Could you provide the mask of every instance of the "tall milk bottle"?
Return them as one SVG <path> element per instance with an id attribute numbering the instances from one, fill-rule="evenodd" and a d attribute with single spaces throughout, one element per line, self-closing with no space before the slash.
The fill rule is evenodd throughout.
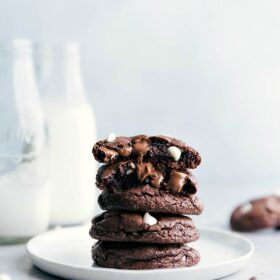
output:
<path id="1" fill-rule="evenodd" d="M 96 172 L 96 166 L 91 151 L 93 145 L 96 139 L 96 127 L 95 118 L 92 106 L 88 102 L 86 95 L 80 67 L 80 58 L 79 45 L 76 43 L 68 43 L 61 46 L 51 48 L 41 45 L 37 45 L 35 58 L 36 62 L 40 90 L 42 94 L 43 106 L 47 120 L 49 132 L 50 148 L 50 185 L 51 189 L 50 218 L 51 225 L 73 225 L 80 224 L 89 220 L 93 213 L 97 211 L 95 180 Z"/>
<path id="2" fill-rule="evenodd" d="M 27 39 L 15 39 L 10 42 L 0 42 L 0 244 L 24 242 L 27 239 L 46 230 L 49 224 L 48 170 L 47 169 L 48 164 L 46 127 L 35 78 L 33 59 L 33 50 L 31 41 Z"/>

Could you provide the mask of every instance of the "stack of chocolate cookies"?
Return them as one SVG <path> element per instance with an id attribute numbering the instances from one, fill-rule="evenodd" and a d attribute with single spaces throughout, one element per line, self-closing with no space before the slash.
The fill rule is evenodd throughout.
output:
<path id="1" fill-rule="evenodd" d="M 134 137 L 117 137 L 111 133 L 107 139 L 97 142 L 92 149 L 96 161 L 106 164 L 100 167 L 97 174 L 96 184 L 102 191 L 98 201 L 100 206 L 105 212 L 93 218 L 90 233 L 91 237 L 100 240 L 92 247 L 92 258 L 98 266 L 122 269 L 147 269 L 185 267 L 197 264 L 200 259 L 199 252 L 185 244 L 195 241 L 199 238 L 199 234 L 191 218 L 183 215 L 198 215 L 202 212 L 203 206 L 196 195 L 198 184 L 189 170 L 197 167 L 201 161 L 199 153 L 181 141 L 168 136 L 154 136 L 138 135 Z"/>

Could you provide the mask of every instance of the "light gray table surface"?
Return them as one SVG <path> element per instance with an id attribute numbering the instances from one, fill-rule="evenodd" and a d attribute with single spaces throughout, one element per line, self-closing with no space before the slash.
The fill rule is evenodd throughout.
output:
<path id="1" fill-rule="evenodd" d="M 226 278 L 228 280 L 248 280 L 254 276 L 259 280 L 273 280 L 280 279 L 280 231 L 270 230 L 266 230 L 257 233 L 243 234 L 251 240 L 252 240 L 256 247 L 256 251 L 252 260 L 249 265 L 239 272 Z M 195 221 L 198 226 L 211 226 L 221 228 L 228 228 L 228 221 L 230 212 L 235 205 L 248 199 L 265 193 L 262 187 L 251 188 L 244 191 L 244 187 L 236 187 L 234 186 L 225 188 L 221 187 L 210 187 L 204 190 L 201 186 L 200 195 L 205 204 L 205 210 L 202 216 L 195 217 Z M 25 252 L 25 245 L 14 245 L 12 246 L 4 246 L 0 247 L 0 272 L 4 272 L 9 273 L 13 280 L 28 280 L 39 279 L 43 280 L 58 279 L 39 270 L 34 267 Z"/>

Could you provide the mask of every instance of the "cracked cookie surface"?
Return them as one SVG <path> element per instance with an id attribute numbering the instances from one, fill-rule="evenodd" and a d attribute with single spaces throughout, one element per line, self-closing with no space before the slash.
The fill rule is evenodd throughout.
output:
<path id="1" fill-rule="evenodd" d="M 92 226 L 90 230 L 90 236 L 93 238 L 104 241 L 140 242 L 147 243 L 183 244 L 195 241 L 199 238 L 199 234 L 191 218 L 185 216 L 179 215 L 156 214 L 156 213 L 151 214 L 156 220 L 154 224 L 149 224 L 145 222 L 144 213 L 134 212 L 107 211 L 95 217 L 92 221 Z"/>
<path id="2" fill-rule="evenodd" d="M 157 213 L 185 214 L 188 215 L 199 215 L 203 210 L 203 205 L 196 195 L 192 195 L 180 193 L 176 194 L 171 194 L 170 192 L 159 189 L 156 189 L 148 185 L 144 185 L 138 187 L 130 188 L 124 191 L 116 190 L 106 190 L 102 192 L 98 199 L 98 202 L 101 208 L 105 210 L 120 210 L 135 211 Z"/>
<path id="3" fill-rule="evenodd" d="M 185 245 L 146 244 L 114 242 L 98 241 L 92 248 L 92 254 L 94 262 L 98 265 L 104 267 L 122 269 L 133 269 L 137 270 L 165 268 L 188 267 L 192 266 L 198 263 L 200 259 L 199 253 L 194 249 Z"/>

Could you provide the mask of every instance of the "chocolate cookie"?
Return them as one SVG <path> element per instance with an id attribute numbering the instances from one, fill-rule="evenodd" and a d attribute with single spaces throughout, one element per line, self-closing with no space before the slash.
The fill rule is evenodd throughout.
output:
<path id="1" fill-rule="evenodd" d="M 202 212 L 203 208 L 203 204 L 199 200 L 196 195 L 193 195 L 181 193 L 173 194 L 168 191 L 163 190 L 154 188 L 149 185 L 144 185 L 138 187 L 130 188 L 124 191 L 118 190 L 104 190 L 99 197 L 98 201 L 101 208 L 105 210 L 120 210 L 135 211 L 157 213 L 185 214 L 194 215 L 198 215 Z"/>
<path id="2" fill-rule="evenodd" d="M 95 217 L 92 221 L 92 226 L 90 230 L 90 236 L 93 238 L 104 241 L 120 241 L 125 242 L 130 241 L 134 242 L 155 243 L 176 244 L 180 244 L 192 242 L 199 238 L 199 234 L 195 227 L 193 222 L 189 217 L 178 215 L 155 214 L 131 212 L 107 211 Z"/>
<path id="3" fill-rule="evenodd" d="M 117 189 L 124 190 L 128 188 L 135 187 L 140 185 L 147 184 L 155 188 L 160 188 L 175 193 L 188 193 L 193 194 L 197 192 L 198 185 L 196 180 L 192 174 L 187 170 L 181 172 L 167 168 L 160 164 L 154 165 L 151 163 L 138 163 L 135 161 L 122 161 L 108 165 L 104 165 L 99 168 L 96 178 L 96 183 L 97 187 L 103 190 L 106 189 Z"/>
<path id="4" fill-rule="evenodd" d="M 96 160 L 102 163 L 108 164 L 123 160 L 132 160 L 134 159 L 140 162 L 162 163 L 168 167 L 176 170 L 188 168 L 195 168 L 201 163 L 201 158 L 198 152 L 181 141 L 168 136 L 154 136 L 138 135 L 134 137 L 110 137 L 106 140 L 98 141 L 94 146 L 92 151 Z"/>
<path id="5" fill-rule="evenodd" d="M 185 245 L 176 245 L 154 244 L 125 243 L 117 242 L 113 242 L 99 241 L 92 249 L 92 257 L 96 265 L 104 267 L 122 269 L 133 269 L 137 270 L 165 268 L 188 267 L 195 265 L 199 262 L 200 258 L 199 254 L 196 250 Z"/>
<path id="6" fill-rule="evenodd" d="M 272 228 L 276 227 L 280 225 L 280 196 L 269 196 L 267 197 L 253 200 L 236 208 L 233 212 L 230 221 L 231 226 L 234 230 L 241 231 L 252 231 L 260 229 L 268 228 Z"/>

